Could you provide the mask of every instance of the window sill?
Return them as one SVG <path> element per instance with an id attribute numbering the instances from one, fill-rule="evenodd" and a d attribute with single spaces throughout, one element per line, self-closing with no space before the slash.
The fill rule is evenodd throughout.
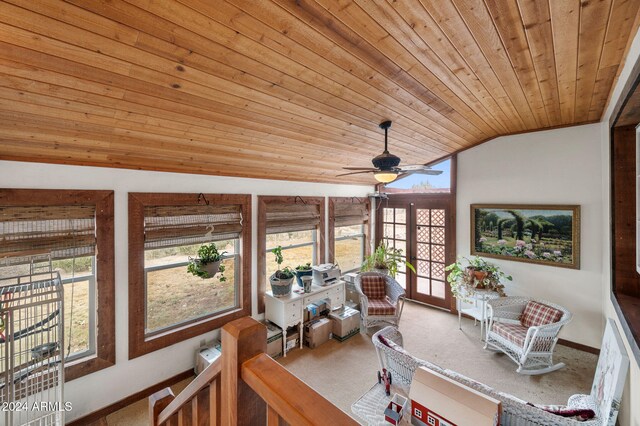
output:
<path id="1" fill-rule="evenodd" d="M 630 345 L 637 364 L 640 365 L 640 298 L 621 294 L 611 293 L 611 300 L 618 317 L 622 325 L 623 331 Z"/>

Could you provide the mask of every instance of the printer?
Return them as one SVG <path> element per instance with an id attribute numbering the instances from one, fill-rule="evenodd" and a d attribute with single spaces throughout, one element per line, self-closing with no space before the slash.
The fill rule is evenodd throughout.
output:
<path id="1" fill-rule="evenodd" d="M 338 266 L 330 263 L 323 264 L 312 266 L 313 271 L 312 274 L 313 279 L 312 282 L 315 286 L 316 285 L 324 286 L 336 283 L 340 280 L 341 272 Z"/>

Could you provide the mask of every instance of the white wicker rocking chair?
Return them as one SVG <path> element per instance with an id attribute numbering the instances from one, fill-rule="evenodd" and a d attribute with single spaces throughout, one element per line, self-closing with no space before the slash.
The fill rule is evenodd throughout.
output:
<path id="1" fill-rule="evenodd" d="M 525 297 L 506 297 L 487 301 L 489 324 L 487 328 L 485 348 L 505 352 L 518 366 L 517 372 L 522 374 L 533 375 L 548 373 L 564 367 L 564 363 L 553 364 L 553 353 L 561 328 L 571 320 L 572 315 L 566 308 L 550 302 L 538 301 Z M 532 325 L 523 324 L 525 309 L 530 302 L 536 302 L 542 306 L 559 311 L 554 313 L 561 318 L 548 324 Z"/>
<path id="2" fill-rule="evenodd" d="M 360 297 L 361 312 L 361 316 L 363 320 L 363 325 L 367 328 L 383 323 L 390 324 L 398 326 L 404 305 L 405 291 L 395 279 L 387 275 L 376 272 L 366 272 L 358 275 L 355 280 L 355 287 Z M 384 298 L 375 300 L 370 298 L 363 290 L 363 285 L 362 280 L 367 277 L 380 277 L 384 280 L 385 284 Z M 381 307 L 378 305 L 386 305 Z M 383 311 L 387 312 L 381 313 Z"/>

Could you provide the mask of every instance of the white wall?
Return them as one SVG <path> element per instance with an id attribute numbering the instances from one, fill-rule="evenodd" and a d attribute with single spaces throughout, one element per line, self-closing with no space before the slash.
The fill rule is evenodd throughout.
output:
<path id="1" fill-rule="evenodd" d="M 560 338 L 594 347 L 599 347 L 603 330 L 602 323 L 602 214 L 600 125 L 594 124 L 501 137 L 459 154 L 457 184 L 457 250 L 459 255 L 470 256 L 470 203 L 540 204 L 576 204 L 581 206 L 581 265 L 579 270 L 489 258 L 514 278 L 512 282 L 506 284 L 507 295 L 526 295 L 562 304 L 574 314 L 573 321 L 562 330 Z"/>
<path id="2" fill-rule="evenodd" d="M 256 317 L 257 294 L 257 195 L 355 196 L 364 196 L 374 189 L 369 186 L 339 185 L 237 178 L 103 168 L 0 161 L 0 187 L 12 188 L 67 189 L 99 189 L 115 191 L 115 274 L 116 296 L 116 365 L 68 383 L 65 388 L 65 400 L 73 403 L 73 411 L 67 415 L 67 420 L 76 419 L 193 367 L 194 353 L 203 338 L 209 340 L 218 334 L 214 332 L 179 343 L 133 360 L 128 360 L 128 251 L 127 192 L 150 192 L 235 193 L 252 194 L 253 226 L 252 256 L 254 260 L 252 271 L 253 299 L 253 312 Z"/>
<path id="3" fill-rule="evenodd" d="M 632 68 L 640 58 L 640 31 L 638 31 L 628 52 L 625 63 L 614 89 L 601 123 L 601 166 L 603 178 L 602 194 L 603 202 L 602 226 L 603 232 L 603 249 L 602 258 L 604 272 L 602 276 L 602 298 L 604 302 L 604 316 L 614 319 L 620 333 L 630 360 L 630 366 L 618 419 L 621 425 L 640 426 L 640 365 L 632 352 L 631 345 L 624 332 L 619 318 L 610 299 L 611 283 L 611 272 L 610 197 L 610 135 L 609 122 L 615 105 L 619 100 L 623 87 L 629 78 Z M 631 234 L 628 238 L 635 238 Z"/>

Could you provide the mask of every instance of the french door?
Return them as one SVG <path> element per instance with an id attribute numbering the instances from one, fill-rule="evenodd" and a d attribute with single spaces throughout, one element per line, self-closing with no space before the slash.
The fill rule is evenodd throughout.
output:
<path id="1" fill-rule="evenodd" d="M 451 294 L 445 275 L 445 266 L 455 261 L 455 246 L 454 217 L 451 213 L 454 209 L 450 198 L 436 198 L 414 194 L 408 195 L 392 195 L 386 200 L 382 201 L 377 211 L 378 216 L 376 237 L 378 244 L 381 238 L 391 246 L 402 250 L 405 257 L 415 268 L 415 273 L 402 264 L 395 279 L 405 288 L 407 298 L 446 309 L 451 309 Z"/>

